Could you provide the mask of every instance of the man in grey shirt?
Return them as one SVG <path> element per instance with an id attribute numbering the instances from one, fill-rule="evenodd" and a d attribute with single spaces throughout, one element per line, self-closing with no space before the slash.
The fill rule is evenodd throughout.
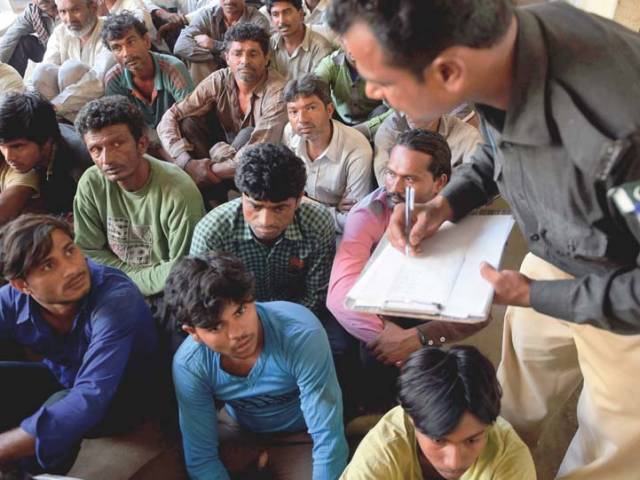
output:
<path id="1" fill-rule="evenodd" d="M 252 6 L 247 6 L 244 0 L 226 0 L 219 5 L 203 9 L 193 20 L 189 26 L 182 30 L 174 48 L 174 53 L 189 63 L 190 72 L 196 85 L 213 71 L 226 66 L 224 58 L 224 35 L 228 28 L 237 23 L 252 22 L 263 28 L 268 33 L 270 29 L 269 21 Z"/>
<path id="2" fill-rule="evenodd" d="M 373 98 L 383 98 L 412 118 L 429 121 L 466 101 L 475 103 L 480 115 L 485 142 L 468 163 L 459 167 L 441 194 L 419 208 L 409 239 L 412 250 L 446 220 L 458 220 L 499 193 L 508 201 L 531 249 L 519 272 L 482 267 L 481 272 L 496 290 L 495 302 L 510 305 L 505 320 L 502 364 L 499 375 L 504 391 L 503 413 L 529 445 L 536 444 L 544 420 L 584 382 L 577 413 L 579 427 L 557 475 L 564 479 L 635 479 L 640 466 L 636 452 L 640 444 L 640 386 L 636 378 L 640 363 L 640 269 L 638 264 L 640 231 L 633 192 L 639 189 L 640 108 L 632 99 L 640 98 L 640 36 L 604 19 L 580 11 L 561 1 L 514 10 L 509 0 L 483 0 L 436 2 L 425 0 L 399 0 L 383 2 L 348 0 L 333 4 L 329 24 L 343 35 Z M 405 246 L 400 205 L 391 220 L 390 237 L 395 246 Z"/>

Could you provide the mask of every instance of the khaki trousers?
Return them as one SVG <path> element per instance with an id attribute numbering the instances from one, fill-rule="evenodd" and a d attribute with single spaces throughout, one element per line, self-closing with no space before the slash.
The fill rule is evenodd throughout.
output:
<path id="1" fill-rule="evenodd" d="M 559 409 L 584 380 L 577 407 L 578 429 L 565 455 L 557 477 L 566 480 L 640 480 L 640 335 L 622 336 L 587 325 L 579 325 L 545 316 L 529 308 L 509 307 L 505 315 L 501 364 L 498 371 L 498 378 L 504 390 L 501 413 L 513 426 L 527 444 L 532 448 L 536 446 L 545 419 Z M 529 252 L 519 271 L 533 279 L 568 279 L 572 277 Z"/>

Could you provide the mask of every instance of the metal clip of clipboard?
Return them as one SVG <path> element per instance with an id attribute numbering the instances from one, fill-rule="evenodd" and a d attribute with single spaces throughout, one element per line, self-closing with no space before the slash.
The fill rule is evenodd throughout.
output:
<path id="1" fill-rule="evenodd" d="M 440 315 L 444 308 L 444 307 L 441 303 L 415 300 L 402 300 L 390 299 L 383 302 L 383 310 L 391 312 L 395 311 L 412 313 L 412 312 L 429 315 Z M 418 312 L 415 311 L 415 305 L 425 306 L 425 309 Z"/>

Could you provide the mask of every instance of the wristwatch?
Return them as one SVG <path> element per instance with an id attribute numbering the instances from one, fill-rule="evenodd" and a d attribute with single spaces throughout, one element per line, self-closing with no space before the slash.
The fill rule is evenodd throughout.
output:
<path id="1" fill-rule="evenodd" d="M 422 346 L 432 346 L 436 345 L 436 344 L 435 340 L 431 339 L 428 338 L 422 331 L 420 327 L 416 327 L 418 338 Z M 439 341 L 439 346 L 444 344 L 446 341 L 446 337 L 442 336 L 438 339 Z"/>

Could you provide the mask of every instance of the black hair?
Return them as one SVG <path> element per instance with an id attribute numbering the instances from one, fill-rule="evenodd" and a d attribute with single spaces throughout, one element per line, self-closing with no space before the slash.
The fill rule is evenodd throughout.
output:
<path id="1" fill-rule="evenodd" d="M 265 4 L 268 12 L 271 13 L 272 6 L 277 2 L 284 2 L 289 3 L 294 6 L 297 10 L 301 10 L 303 9 L 302 4 L 302 0 L 264 0 L 264 4 Z"/>
<path id="2" fill-rule="evenodd" d="M 0 95 L 0 143 L 6 143 L 19 139 L 25 139 L 41 146 L 50 139 L 58 141 L 61 135 L 54 108 L 50 102 L 36 92 L 19 93 L 12 92 Z"/>
<path id="3" fill-rule="evenodd" d="M 446 140 L 439 133 L 417 129 L 413 129 L 408 131 L 401 133 L 397 139 L 396 144 L 406 147 L 408 149 L 418 151 L 429 155 L 432 159 L 427 169 L 432 173 L 434 180 L 444 174 L 449 178 L 451 177 L 451 153 L 450 148 Z"/>
<path id="4" fill-rule="evenodd" d="M 109 41 L 122 39 L 132 28 L 143 38 L 148 32 L 145 24 L 136 17 L 132 11 L 125 10 L 118 13 L 107 16 L 103 24 L 101 35 L 101 38 L 105 46 L 111 51 Z"/>
<path id="5" fill-rule="evenodd" d="M 267 143 L 262 143 L 247 147 L 241 155 L 235 174 L 235 183 L 240 192 L 255 200 L 262 201 L 281 202 L 291 198 L 299 198 L 303 193 L 306 180 L 306 170 L 302 160 L 295 155 L 291 150 L 282 145 L 275 145 Z"/>
<path id="6" fill-rule="evenodd" d="M 110 95 L 94 100 L 82 107 L 75 120 L 75 128 L 82 137 L 89 131 L 97 131 L 113 125 L 124 124 L 128 126 L 130 132 L 137 142 L 146 131 L 146 125 L 144 117 L 139 108 L 122 95 Z"/>
<path id="7" fill-rule="evenodd" d="M 51 233 L 55 230 L 61 230 L 73 240 L 72 228 L 67 222 L 55 216 L 39 214 L 24 214 L 4 225 L 0 231 L 0 270 L 5 280 L 23 279 L 47 257 L 51 251 L 52 245 Z"/>
<path id="8" fill-rule="evenodd" d="M 489 48 L 498 42 L 507 31 L 513 15 L 513 7 L 510 0 L 334 0 L 328 11 L 328 22 L 331 28 L 339 34 L 345 34 L 354 24 L 362 21 L 368 25 L 385 53 L 385 58 L 388 64 L 409 70 L 422 81 L 423 70 L 444 50 L 455 45 L 473 48 Z"/>
<path id="9" fill-rule="evenodd" d="M 402 369 L 398 382 L 400 404 L 413 421 L 417 430 L 433 439 L 440 439 L 451 433 L 458 425 L 463 414 L 467 411 L 487 426 L 495 421 L 500 411 L 502 390 L 497 380 L 495 370 L 491 362 L 473 346 L 455 346 L 447 350 L 436 347 L 425 347 L 411 354 Z"/>
<path id="10" fill-rule="evenodd" d="M 232 254 L 208 252 L 200 256 L 187 256 L 176 261 L 165 283 L 162 309 L 165 320 L 175 321 L 178 326 L 187 326 L 213 330 L 220 322 L 219 316 L 225 307 L 231 303 L 246 303 L 254 300 L 254 278 L 239 259 Z"/>
<path id="11" fill-rule="evenodd" d="M 224 37 L 225 52 L 229 49 L 231 42 L 237 42 L 254 41 L 258 43 L 265 56 L 269 53 L 270 47 L 270 37 L 268 32 L 258 25 L 251 22 L 244 22 L 242 23 L 236 23 L 225 32 Z"/>
<path id="12" fill-rule="evenodd" d="M 305 74 L 290 80 L 285 87 L 284 92 L 284 98 L 285 102 L 291 102 L 296 100 L 299 96 L 308 97 L 315 95 L 326 105 L 331 102 L 330 91 L 328 83 L 314 74 Z"/>

